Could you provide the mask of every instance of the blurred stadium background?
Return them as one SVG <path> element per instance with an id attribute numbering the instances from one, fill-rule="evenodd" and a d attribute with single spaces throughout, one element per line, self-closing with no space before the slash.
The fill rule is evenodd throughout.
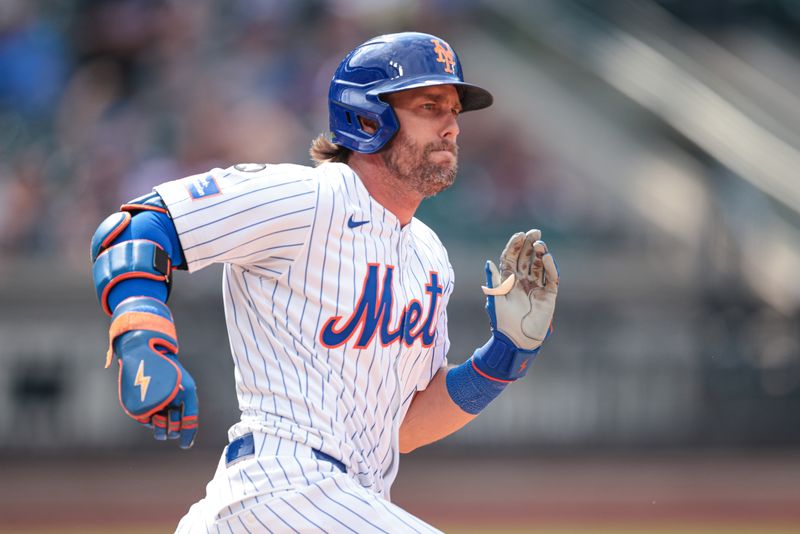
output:
<path id="1" fill-rule="evenodd" d="M 0 532 L 167 532 L 204 490 L 237 412 L 220 295 L 219 270 L 177 276 L 172 299 L 185 362 L 200 384 L 202 425 L 196 446 L 189 453 L 156 441 L 119 412 L 114 372 L 103 370 L 107 322 L 95 302 L 87 246 L 96 224 L 117 206 L 163 181 L 237 162 L 308 162 L 308 141 L 326 127 L 326 87 L 339 58 L 356 44 L 379 33 L 416 29 L 445 36 L 461 55 L 467 79 L 491 88 L 497 99 L 491 111 L 462 116 L 462 165 L 456 186 L 424 205 L 418 216 L 436 229 L 448 247 L 459 283 L 450 305 L 451 361 L 460 362 L 488 335 L 479 286 L 484 259 L 496 256 L 511 231 L 540 226 L 563 272 L 555 333 L 524 383 L 516 384 L 469 428 L 442 442 L 404 457 L 394 499 L 448 532 L 800 533 L 800 2 L 793 0 L 626 1 L 526 0 L 0 0 Z"/>

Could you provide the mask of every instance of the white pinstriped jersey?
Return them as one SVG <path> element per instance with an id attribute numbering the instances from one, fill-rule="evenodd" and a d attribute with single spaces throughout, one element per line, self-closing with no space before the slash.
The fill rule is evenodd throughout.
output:
<path id="1" fill-rule="evenodd" d="M 216 262 L 224 263 L 223 292 L 241 419 L 229 432 L 230 440 L 253 430 L 302 443 L 342 460 L 361 485 L 387 497 L 398 468 L 398 428 L 416 390 L 424 389 L 438 369 L 445 364 L 449 343 L 445 308 L 455 281 L 445 249 L 433 231 L 416 219 L 402 228 L 397 218 L 371 197 L 355 173 L 347 165 L 330 163 L 315 168 L 292 165 L 238 165 L 156 186 L 173 217 L 190 272 Z"/>

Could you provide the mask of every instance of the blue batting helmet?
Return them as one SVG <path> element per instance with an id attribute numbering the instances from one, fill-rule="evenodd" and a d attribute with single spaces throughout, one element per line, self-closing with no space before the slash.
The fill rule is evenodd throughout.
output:
<path id="1" fill-rule="evenodd" d="M 329 119 L 333 142 L 358 152 L 373 153 L 381 149 L 398 131 L 399 123 L 390 105 L 380 98 L 385 94 L 424 86 L 441 85 L 454 85 L 458 91 L 463 111 L 482 109 L 491 105 L 493 98 L 489 92 L 479 87 L 464 82 L 461 65 L 457 55 L 447 42 L 435 36 L 423 33 L 405 32 L 376 37 L 358 46 L 343 59 L 336 71 L 331 82 L 329 92 Z M 378 125 L 375 133 L 368 133 L 362 129 L 359 117 L 372 120 Z"/>

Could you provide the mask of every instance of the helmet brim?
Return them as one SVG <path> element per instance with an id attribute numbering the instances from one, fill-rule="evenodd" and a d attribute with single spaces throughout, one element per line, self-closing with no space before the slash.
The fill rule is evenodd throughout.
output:
<path id="1" fill-rule="evenodd" d="M 455 86 L 458 92 L 463 112 L 488 108 L 493 102 L 493 96 L 487 90 L 472 84 L 456 80 L 448 76 L 433 76 L 419 78 L 391 80 L 367 92 L 379 97 L 384 95 L 427 86 L 450 85 Z"/>

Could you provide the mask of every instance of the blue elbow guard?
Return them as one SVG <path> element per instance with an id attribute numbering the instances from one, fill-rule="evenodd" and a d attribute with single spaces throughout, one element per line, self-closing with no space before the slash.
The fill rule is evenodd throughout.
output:
<path id="1" fill-rule="evenodd" d="M 150 192 L 150 193 L 140 196 L 121 206 L 120 211 L 125 212 L 129 212 L 133 214 L 143 211 L 152 211 L 161 213 L 168 215 L 168 211 L 160 195 L 155 192 Z"/>
<path id="2" fill-rule="evenodd" d="M 130 240 L 114 245 L 107 249 L 98 256 L 94 264 L 93 273 L 98 298 L 105 313 L 112 315 L 108 301 L 108 294 L 115 285 L 121 281 L 133 278 L 140 278 L 161 281 L 169 285 L 171 281 L 171 261 L 165 250 L 156 243 L 145 240 Z"/>
<path id="3" fill-rule="evenodd" d="M 128 228 L 134 215 L 142 211 L 150 211 L 167 214 L 167 211 L 158 193 L 151 193 L 122 206 L 120 212 L 112 214 L 102 222 L 93 236 L 90 249 L 90 255 L 93 262 L 93 275 L 98 298 L 105 313 L 111 316 L 112 312 L 109 300 L 109 294 L 118 283 L 132 279 L 152 280 L 162 282 L 166 285 L 168 296 L 171 285 L 171 273 L 173 266 L 170 256 L 161 244 L 149 239 L 125 239 L 115 242 Z"/>

